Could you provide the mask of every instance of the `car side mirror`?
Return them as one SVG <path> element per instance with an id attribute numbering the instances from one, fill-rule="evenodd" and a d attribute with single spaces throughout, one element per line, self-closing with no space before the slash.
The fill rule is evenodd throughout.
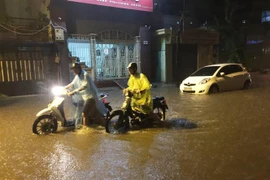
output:
<path id="1" fill-rule="evenodd" d="M 225 75 L 225 73 L 224 72 L 220 72 L 220 77 L 226 76 Z"/>

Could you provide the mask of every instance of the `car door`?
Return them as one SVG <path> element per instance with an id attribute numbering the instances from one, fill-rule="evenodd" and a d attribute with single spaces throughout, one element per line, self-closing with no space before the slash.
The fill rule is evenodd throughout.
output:
<path id="1" fill-rule="evenodd" d="M 232 89 L 234 82 L 233 84 L 234 79 L 232 75 L 231 74 L 231 69 L 229 65 L 227 65 L 220 69 L 216 76 L 218 77 L 216 77 L 217 79 L 217 83 L 219 87 L 220 91 L 227 91 Z M 221 73 L 225 73 L 224 74 L 222 77 Z"/>
<path id="2" fill-rule="evenodd" d="M 243 87 L 245 80 L 245 73 L 243 69 L 240 65 L 232 65 L 230 66 L 231 72 L 231 74 L 233 78 L 233 90 L 240 89 Z"/>

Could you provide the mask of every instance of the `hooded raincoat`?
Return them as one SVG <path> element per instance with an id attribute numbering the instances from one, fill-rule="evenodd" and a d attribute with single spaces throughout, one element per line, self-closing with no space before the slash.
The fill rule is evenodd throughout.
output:
<path id="1" fill-rule="evenodd" d="M 128 90 L 132 92 L 134 92 L 138 90 L 142 92 L 138 94 L 134 93 L 131 101 L 131 105 L 133 109 L 134 110 L 138 110 L 144 113 L 148 114 L 152 112 L 153 110 L 153 103 L 150 88 L 151 90 L 151 85 L 147 78 L 144 74 L 140 73 L 136 73 L 135 75 L 131 75 L 128 81 Z"/>
<path id="2" fill-rule="evenodd" d="M 86 101 L 92 98 L 95 100 L 95 103 L 98 110 L 101 115 L 105 115 L 107 112 L 107 111 L 102 101 L 100 100 L 99 99 L 99 94 L 98 90 L 95 85 L 88 73 L 86 71 L 82 70 L 80 74 L 76 75 L 72 82 L 67 86 L 72 86 L 75 88 L 74 92 L 78 93 L 75 95 L 80 95 L 83 101 L 84 101 L 84 106 Z M 78 118 L 78 124 L 80 124 L 82 123 L 81 116 L 83 109 L 83 107 L 82 109 L 79 102 L 79 108 L 77 108 L 77 111 L 75 119 L 77 121 Z M 73 97 L 80 102 L 80 98 L 79 96 Z"/>

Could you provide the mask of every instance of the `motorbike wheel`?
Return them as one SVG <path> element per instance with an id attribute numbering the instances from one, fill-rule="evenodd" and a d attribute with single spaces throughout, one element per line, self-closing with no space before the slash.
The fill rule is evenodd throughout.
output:
<path id="1" fill-rule="evenodd" d="M 106 132 L 112 134 L 117 134 L 125 132 L 128 129 L 128 125 L 127 125 L 129 122 L 127 118 L 125 118 L 124 112 L 122 110 L 118 110 L 111 113 L 110 117 L 107 119 L 105 124 Z"/>
<path id="2" fill-rule="evenodd" d="M 166 112 L 165 108 L 156 108 L 152 111 L 159 116 L 162 122 L 163 121 L 164 121 L 166 117 Z"/>
<path id="3" fill-rule="evenodd" d="M 45 115 L 38 117 L 34 122 L 32 129 L 33 133 L 37 134 L 37 135 L 53 133 L 53 132 L 57 131 L 58 125 L 57 120 L 55 119 L 50 115 Z"/>

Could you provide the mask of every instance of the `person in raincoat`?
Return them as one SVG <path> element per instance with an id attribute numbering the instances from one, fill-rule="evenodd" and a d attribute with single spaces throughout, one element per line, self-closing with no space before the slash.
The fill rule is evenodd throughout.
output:
<path id="1" fill-rule="evenodd" d="M 89 125 L 90 118 L 92 120 L 93 120 L 99 124 L 104 125 L 104 120 L 105 122 L 104 116 L 107 112 L 107 111 L 104 105 L 100 99 L 99 101 L 99 94 L 97 89 L 91 78 L 87 72 L 82 69 L 79 63 L 73 63 L 72 66 L 73 71 L 75 75 L 74 79 L 73 80 L 70 84 L 65 87 L 67 89 L 73 88 L 74 90 L 68 93 L 69 96 L 73 96 L 73 95 L 77 94 L 81 95 L 83 102 L 83 108 L 76 108 L 77 113 L 76 111 L 75 126 L 77 128 L 79 128 L 81 124 L 85 125 Z M 80 118 L 80 115 L 82 115 L 82 118 Z"/>
<path id="2" fill-rule="evenodd" d="M 127 91 L 130 91 L 133 95 L 131 101 L 131 106 L 133 110 L 137 110 L 149 115 L 155 121 L 160 121 L 160 119 L 157 115 L 153 113 L 153 102 L 151 93 L 150 88 L 151 90 L 151 85 L 147 77 L 142 73 L 138 73 L 137 70 L 137 64 L 133 62 L 128 65 L 128 68 L 130 76 L 130 77 L 128 81 L 128 88 L 124 89 L 123 91 L 124 95 Z"/>

